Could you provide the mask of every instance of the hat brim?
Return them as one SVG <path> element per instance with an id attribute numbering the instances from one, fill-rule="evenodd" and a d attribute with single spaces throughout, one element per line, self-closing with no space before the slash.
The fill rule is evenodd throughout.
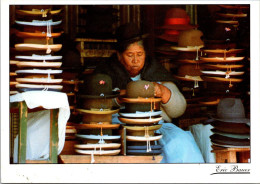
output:
<path id="1" fill-rule="evenodd" d="M 243 81 L 242 77 L 241 79 L 237 78 L 231 78 L 217 77 L 201 76 L 202 80 L 208 82 L 225 82 L 230 83 L 228 82 L 238 83 Z"/>
<path id="2" fill-rule="evenodd" d="M 137 150 L 127 149 L 127 154 L 132 155 L 158 155 L 162 153 L 162 150 L 156 150 L 152 149 L 151 151 L 147 152 L 147 150 Z"/>
<path id="3" fill-rule="evenodd" d="M 177 35 L 162 34 L 162 35 L 157 36 L 158 38 L 171 42 L 176 42 L 177 44 L 179 36 Z"/>
<path id="4" fill-rule="evenodd" d="M 101 129 L 99 128 L 106 129 L 118 129 L 120 126 L 120 124 L 100 124 L 96 123 L 98 124 L 79 124 L 75 125 L 75 128 L 78 129 Z"/>
<path id="5" fill-rule="evenodd" d="M 96 155 L 105 155 L 110 156 L 117 155 L 119 154 L 121 150 L 120 149 L 112 150 L 95 150 L 97 151 L 89 150 L 85 150 L 75 149 L 75 152 L 80 154 L 89 155 L 93 155 L 91 154 Z"/>
<path id="6" fill-rule="evenodd" d="M 122 102 L 129 103 L 147 103 L 156 102 L 160 102 L 161 100 L 161 98 L 122 98 L 122 100 L 121 98 Z"/>
<path id="7" fill-rule="evenodd" d="M 112 143 L 98 144 L 99 143 L 95 144 L 91 144 L 90 143 L 86 144 L 76 144 L 75 143 L 74 148 L 79 149 L 96 149 L 94 148 L 98 149 L 100 148 L 105 149 L 117 149 L 122 145 L 119 143 Z"/>
<path id="8" fill-rule="evenodd" d="M 119 91 L 112 91 L 112 94 L 107 94 L 103 96 L 94 95 L 90 95 L 84 94 L 78 95 L 80 99 L 81 98 L 89 98 L 93 99 L 94 98 L 99 98 L 97 99 L 102 98 L 113 98 L 117 97 L 120 93 Z"/>
<path id="9" fill-rule="evenodd" d="M 172 76 L 179 80 L 186 81 L 203 81 L 203 80 L 199 75 L 199 79 L 198 76 L 194 77 L 190 76 L 190 78 L 183 77 L 175 75 Z"/>
<path id="10" fill-rule="evenodd" d="M 119 112 L 120 109 L 106 109 L 102 111 L 93 109 L 87 110 L 89 109 L 76 109 L 77 112 L 78 110 L 78 112 L 83 114 L 87 113 L 88 114 L 114 114 L 118 112 Z"/>
<path id="11" fill-rule="evenodd" d="M 217 117 L 213 117 L 211 118 L 217 121 L 225 122 L 232 123 L 245 123 L 245 124 L 249 122 L 250 122 L 250 120 L 246 118 L 237 118 L 227 119 L 223 118 L 223 119 Z"/>
<path id="12" fill-rule="evenodd" d="M 200 60 L 203 62 L 217 63 L 221 62 L 221 63 L 225 62 L 226 63 L 233 62 L 237 62 L 241 61 L 246 57 L 225 57 L 227 58 L 221 57 L 200 57 Z"/>
<path id="13" fill-rule="evenodd" d="M 148 130 L 149 131 L 153 130 L 154 131 L 160 129 L 162 125 L 161 124 L 159 125 L 145 126 L 125 126 L 123 127 L 127 129 L 125 130 L 134 131 L 143 131 Z"/>
<path id="14" fill-rule="evenodd" d="M 201 46 L 192 46 L 182 47 L 176 46 L 172 46 L 171 49 L 175 51 L 190 52 L 194 52 L 198 51 L 203 47 L 205 46 L 203 45 L 199 45 Z"/>
<path id="15" fill-rule="evenodd" d="M 148 140 L 149 141 L 155 141 L 161 139 L 163 135 L 159 134 L 155 134 L 154 136 L 144 137 L 146 136 L 133 136 L 127 135 L 126 138 L 127 141 L 132 141 L 143 142 Z"/>
<path id="16" fill-rule="evenodd" d="M 217 121 L 213 119 L 212 120 L 211 118 L 209 123 L 215 128 L 220 131 L 227 133 L 245 134 L 246 134 L 250 133 L 250 129 L 248 125 L 244 123 L 240 123 L 228 122 Z"/>
<path id="17" fill-rule="evenodd" d="M 131 125 L 149 125 L 158 123 L 161 119 L 162 121 L 162 117 L 148 118 L 141 118 L 135 119 L 134 117 L 134 119 L 122 117 L 118 117 L 119 120 L 123 123 Z"/>
<path id="18" fill-rule="evenodd" d="M 148 111 L 146 112 L 142 112 L 130 113 L 124 111 L 124 110 L 120 112 L 119 111 L 119 115 L 127 118 L 139 118 L 150 117 L 157 116 L 161 115 L 162 111 L 158 110 L 156 110 L 152 112 Z"/>
<path id="19" fill-rule="evenodd" d="M 235 134 L 222 132 L 214 128 L 210 130 L 215 134 L 221 135 L 227 137 L 239 139 L 246 139 L 250 138 L 250 134 Z"/>
<path id="20" fill-rule="evenodd" d="M 157 28 L 158 29 L 163 29 L 178 30 L 186 30 L 196 28 L 199 26 L 197 25 L 183 24 L 176 24 L 174 25 L 164 25 Z"/>
<path id="21" fill-rule="evenodd" d="M 224 144 L 228 145 L 241 146 L 250 146 L 250 140 L 248 139 L 241 139 L 231 138 L 224 136 L 216 134 L 214 134 L 210 136 L 211 141 L 218 144 Z"/>

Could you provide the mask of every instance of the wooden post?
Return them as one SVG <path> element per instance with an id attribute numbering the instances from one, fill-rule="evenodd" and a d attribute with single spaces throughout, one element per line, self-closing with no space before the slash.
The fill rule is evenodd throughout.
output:
<path id="1" fill-rule="evenodd" d="M 57 163 L 58 161 L 58 110 L 60 109 L 51 109 L 50 112 L 50 151 L 49 156 L 51 163 Z"/>
<path id="2" fill-rule="evenodd" d="M 24 101 L 19 103 L 19 125 L 18 148 L 18 163 L 26 163 L 26 151 L 27 133 L 27 117 L 28 113 L 27 110 L 27 106 L 25 102 Z"/>

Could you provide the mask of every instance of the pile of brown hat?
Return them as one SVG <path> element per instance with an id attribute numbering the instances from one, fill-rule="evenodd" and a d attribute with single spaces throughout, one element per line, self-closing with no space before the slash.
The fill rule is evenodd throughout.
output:
<path id="1" fill-rule="evenodd" d="M 22 8 L 16 10 L 16 21 L 17 29 L 15 33 L 17 38 L 17 42 L 14 46 L 13 52 L 16 54 L 11 61 L 16 63 L 19 68 L 15 73 L 17 74 L 16 81 L 17 81 L 16 88 L 21 92 L 34 90 L 53 91 L 60 91 L 62 88 L 60 75 L 63 71 L 58 69 L 62 64 L 61 60 L 63 56 L 55 56 L 54 54 L 62 48 L 62 44 L 54 44 L 54 40 L 61 35 L 61 31 L 56 31 L 56 27 L 60 25 L 62 21 L 59 15 L 62 10 L 58 7 L 54 7 L 51 5 L 25 5 L 20 7 Z"/>
<path id="2" fill-rule="evenodd" d="M 217 115 L 211 119 L 211 124 L 214 128 L 212 129 L 213 135 L 210 136 L 211 141 L 214 146 L 224 147 L 229 148 L 233 148 L 250 147 L 250 121 L 245 115 L 245 111 L 243 103 L 241 99 L 237 98 L 225 98 L 221 99 L 217 107 Z"/>
<path id="3" fill-rule="evenodd" d="M 121 137 L 118 132 L 114 132 L 113 130 L 117 130 L 120 128 L 120 124 L 112 124 L 112 114 L 117 113 L 119 109 L 114 108 L 112 104 L 112 99 L 118 96 L 120 93 L 112 91 L 112 82 L 111 78 L 107 75 L 103 74 L 92 74 L 88 75 L 82 87 L 81 92 L 78 99 L 81 103 L 80 108 L 76 109 L 82 116 L 82 123 L 75 125 L 77 132 L 76 136 L 80 142 L 79 144 L 75 144 L 75 153 L 91 155 L 93 160 L 94 155 L 116 155 L 120 153 L 120 145 L 121 147 L 120 139 Z"/>
<path id="4" fill-rule="evenodd" d="M 162 111 L 159 110 L 161 98 L 154 98 L 154 85 L 152 82 L 141 80 L 138 81 L 133 81 L 128 83 L 126 89 L 126 97 L 121 100 L 125 103 L 125 108 L 119 112 L 119 119 L 122 123 L 127 124 L 124 127 L 126 131 L 126 153 L 130 155 L 151 155 L 162 154 L 161 146 L 157 144 L 157 141 L 163 136 L 154 132 L 159 129 L 163 126 L 157 123 L 162 119 L 161 115 Z"/>

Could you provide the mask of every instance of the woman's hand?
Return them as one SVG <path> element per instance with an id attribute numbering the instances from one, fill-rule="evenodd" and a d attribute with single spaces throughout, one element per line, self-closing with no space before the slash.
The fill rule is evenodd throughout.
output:
<path id="1" fill-rule="evenodd" d="M 121 98 L 126 96 L 126 89 L 123 89 L 119 90 L 120 94 L 119 95 L 116 99 L 117 103 L 120 105 L 123 103 L 121 99 Z"/>
<path id="2" fill-rule="evenodd" d="M 162 98 L 162 103 L 164 104 L 168 102 L 171 96 L 171 91 L 166 87 L 162 85 L 155 82 L 153 82 L 154 86 L 154 95 L 155 97 L 159 97 Z"/>

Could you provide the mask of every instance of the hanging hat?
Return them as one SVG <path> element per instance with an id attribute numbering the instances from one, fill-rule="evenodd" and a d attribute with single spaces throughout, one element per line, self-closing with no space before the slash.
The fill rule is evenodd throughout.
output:
<path id="1" fill-rule="evenodd" d="M 245 117 L 245 111 L 244 106 L 240 98 L 224 98 L 222 99 L 221 99 L 217 107 L 217 116 L 215 117 L 213 117 L 213 119 L 224 122 L 235 123 L 247 123 L 250 121 L 249 119 Z"/>
<path id="2" fill-rule="evenodd" d="M 181 30 L 185 30 L 190 29 L 197 27 L 198 26 L 190 25 L 190 18 L 186 11 L 184 9 L 180 8 L 172 8 L 168 10 L 167 10 L 163 26 L 159 27 L 160 29 L 164 29 L 164 34 L 163 34 L 159 36 L 158 37 L 167 41 L 173 42 L 177 42 L 178 41 L 178 37 Z"/>

